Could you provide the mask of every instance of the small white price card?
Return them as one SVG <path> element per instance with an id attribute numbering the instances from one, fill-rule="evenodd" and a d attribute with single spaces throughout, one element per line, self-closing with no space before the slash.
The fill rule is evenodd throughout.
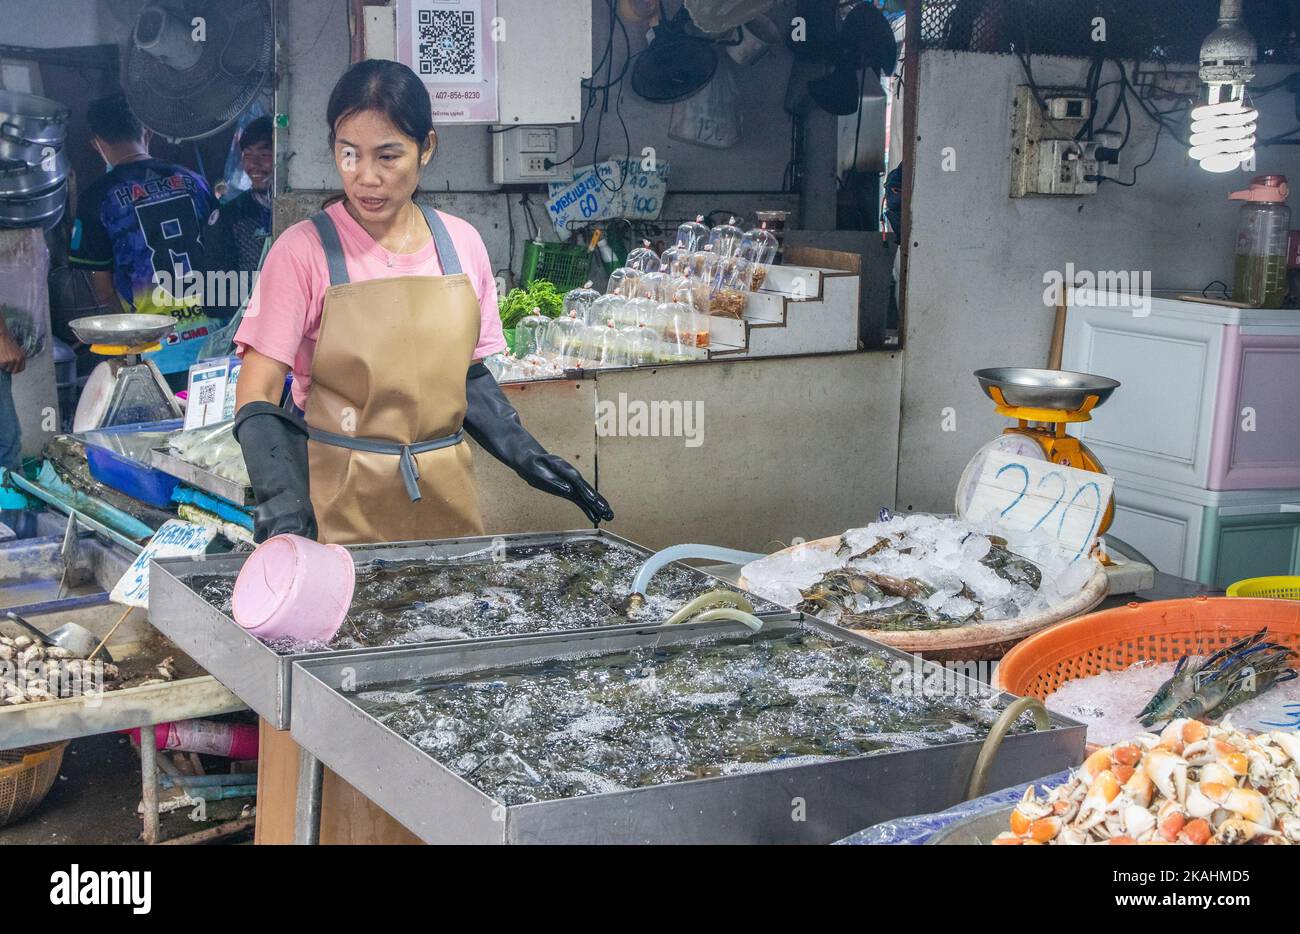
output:
<path id="1" fill-rule="evenodd" d="M 1113 494 L 1114 481 L 1110 476 L 998 451 L 988 451 L 964 514 L 972 521 L 993 524 L 1014 532 L 1030 532 L 1041 528 L 1056 538 L 1063 551 L 1076 557 L 1089 553 Z"/>
<path id="2" fill-rule="evenodd" d="M 154 558 L 160 558 L 202 555 L 216 534 L 215 529 L 180 520 L 168 520 L 157 531 L 114 587 L 110 595 L 110 601 L 119 604 L 147 608 L 149 600 L 149 565 Z"/>

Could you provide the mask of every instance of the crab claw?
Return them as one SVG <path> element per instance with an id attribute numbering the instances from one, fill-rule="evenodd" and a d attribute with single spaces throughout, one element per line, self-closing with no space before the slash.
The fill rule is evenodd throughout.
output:
<path id="1" fill-rule="evenodd" d="M 1265 826 L 1243 818 L 1232 818 L 1223 822 L 1218 828 L 1213 837 L 1215 843 L 1229 845 L 1243 844 L 1262 836 L 1275 837 L 1279 834 Z"/>
<path id="2" fill-rule="evenodd" d="M 1097 775 L 1089 787 L 1074 825 L 1082 829 L 1088 829 L 1100 823 L 1105 819 L 1107 811 L 1120 792 L 1120 785 L 1111 771 L 1107 770 Z"/>
<path id="3" fill-rule="evenodd" d="M 1241 818 L 1254 823 L 1270 826 L 1275 822 L 1276 817 L 1265 796 L 1256 790 L 1247 788 L 1239 788 L 1234 785 L 1222 785 L 1214 783 L 1202 783 L 1199 788 L 1206 798 Z"/>
<path id="4" fill-rule="evenodd" d="M 1100 773 L 1111 769 L 1111 756 L 1109 747 L 1103 747 L 1094 752 L 1086 758 L 1082 768 L 1089 781 L 1094 781 Z"/>
<path id="5" fill-rule="evenodd" d="M 1294 765 L 1300 766 L 1300 731 L 1284 731 L 1278 730 L 1268 733 L 1269 738 L 1284 751 Z"/>
<path id="6" fill-rule="evenodd" d="M 1159 735 L 1160 747 L 1170 750 L 1180 755 L 1184 752 L 1186 741 L 1184 737 L 1184 729 L 1191 721 L 1187 718 L 1178 718 L 1170 721 L 1163 729 Z"/>
<path id="7" fill-rule="evenodd" d="M 1144 761 L 1144 767 L 1148 775 L 1164 797 L 1181 802 L 1187 798 L 1187 774 L 1188 764 L 1181 756 L 1162 745 L 1150 751 Z"/>
<path id="8" fill-rule="evenodd" d="M 1186 813 L 1193 818 L 1209 819 L 1221 806 L 1202 791 L 1202 785 L 1193 784 L 1189 789 L 1185 805 Z"/>
<path id="9" fill-rule="evenodd" d="M 1211 829 L 1209 823 L 1204 819 L 1198 818 L 1186 823 L 1178 835 L 1178 842 L 1199 845 L 1205 844 L 1211 838 Z"/>
<path id="10" fill-rule="evenodd" d="M 1157 827 L 1159 835 L 1169 842 L 1176 841 L 1186 822 L 1186 814 L 1181 804 L 1173 800 L 1166 800 L 1159 808 L 1157 812 Z"/>
<path id="11" fill-rule="evenodd" d="M 1123 815 L 1124 827 L 1128 835 L 1135 840 L 1140 840 L 1148 832 L 1154 829 L 1156 824 L 1156 818 L 1146 807 L 1138 804 L 1131 804 L 1124 808 Z"/>
<path id="12" fill-rule="evenodd" d="M 1146 771 L 1141 769 L 1135 769 L 1132 774 L 1125 782 L 1123 788 L 1124 793 L 1136 804 L 1144 808 L 1149 807 L 1152 799 L 1153 783 Z"/>
<path id="13" fill-rule="evenodd" d="M 1039 799 L 1033 786 L 1029 786 L 1026 790 L 1021 800 L 1016 806 L 1010 817 L 1010 828 L 1012 832 L 1019 836 L 1025 835 L 1035 821 L 1045 817 L 1052 813 L 1052 807 Z"/>

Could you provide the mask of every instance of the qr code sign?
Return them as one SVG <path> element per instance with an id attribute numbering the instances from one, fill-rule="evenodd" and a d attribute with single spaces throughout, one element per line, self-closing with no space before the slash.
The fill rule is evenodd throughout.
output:
<path id="1" fill-rule="evenodd" d="M 476 69 L 476 24 L 474 11 L 448 10 L 418 10 L 418 71 L 421 75 L 442 76 L 474 76 Z"/>
<path id="2" fill-rule="evenodd" d="M 217 400 L 217 393 L 218 387 L 215 381 L 209 380 L 198 387 L 198 404 L 202 406 L 213 405 Z"/>

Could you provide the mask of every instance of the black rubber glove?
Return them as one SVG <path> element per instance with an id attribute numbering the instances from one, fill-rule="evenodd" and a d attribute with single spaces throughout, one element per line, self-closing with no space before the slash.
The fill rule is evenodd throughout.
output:
<path id="1" fill-rule="evenodd" d="M 463 428 L 476 442 L 495 458 L 510 467 L 532 487 L 572 501 L 579 506 L 593 523 L 612 520 L 614 516 L 609 504 L 581 475 L 574 467 L 559 457 L 548 453 L 522 425 L 518 415 L 489 371 L 482 363 L 476 363 L 469 368 L 466 385 L 467 408 Z"/>
<path id="2" fill-rule="evenodd" d="M 306 426 L 298 416 L 268 402 L 261 401 L 244 404 L 236 414 L 233 432 L 241 447 L 256 500 L 254 541 L 258 544 L 275 535 L 289 533 L 312 539 L 317 539 L 317 525 L 310 497 Z"/>

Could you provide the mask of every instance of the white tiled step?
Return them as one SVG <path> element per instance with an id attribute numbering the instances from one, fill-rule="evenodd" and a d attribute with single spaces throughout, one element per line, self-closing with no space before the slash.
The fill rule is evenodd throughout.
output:
<path id="1" fill-rule="evenodd" d="M 814 267 L 787 265 L 768 266 L 768 273 L 758 294 L 769 293 L 802 301 L 816 300 L 822 297 L 823 274 L 837 272 Z"/>
<path id="2" fill-rule="evenodd" d="M 857 349 L 858 335 L 858 299 L 859 277 L 841 274 L 822 277 L 822 297 L 820 301 L 787 302 L 785 327 L 771 327 L 756 323 L 748 328 L 748 357 L 783 356 L 802 354 L 852 351 Z"/>
<path id="3" fill-rule="evenodd" d="M 750 293 L 743 314 L 746 319 L 757 321 L 778 322 L 783 323 L 785 319 L 787 296 L 774 292 L 761 291 L 756 293 Z"/>
<path id="4" fill-rule="evenodd" d="M 710 351 L 719 346 L 724 346 L 729 349 L 742 348 L 748 347 L 748 338 L 749 328 L 744 320 L 710 316 Z"/>

